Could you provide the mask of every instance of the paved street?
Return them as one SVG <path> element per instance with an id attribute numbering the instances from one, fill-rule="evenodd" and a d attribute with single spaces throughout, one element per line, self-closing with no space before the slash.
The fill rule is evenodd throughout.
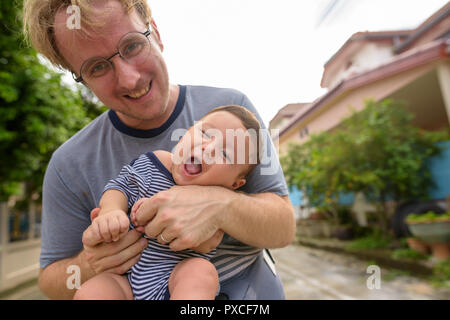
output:
<path id="1" fill-rule="evenodd" d="M 28 284 L 20 286 L 20 287 L 15 290 L 13 290 L 6 295 L 4 295 L 0 296 L 0 300 L 48 300 L 48 298 L 40 291 L 37 282 L 37 278 L 36 280 L 28 283 Z"/>
<path id="2" fill-rule="evenodd" d="M 301 300 L 358 299 L 450 299 L 450 290 L 435 289 L 426 281 L 413 277 L 404 275 L 393 277 L 395 272 L 381 268 L 381 276 L 380 289 L 368 289 L 367 280 L 372 274 L 366 273 L 369 263 L 356 258 L 301 246 L 292 245 L 282 249 L 270 250 L 276 261 L 276 266 L 283 282 L 287 299 Z M 39 300 L 47 298 L 40 292 L 36 281 L 0 298 L 10 300 Z"/>
<path id="3" fill-rule="evenodd" d="M 301 246 L 292 245 L 282 249 L 270 250 L 275 259 L 277 269 L 283 282 L 287 299 L 298 299 L 321 300 L 336 299 L 340 300 L 367 299 L 371 300 L 382 299 L 396 300 L 401 299 L 450 299 L 450 290 L 436 289 L 427 282 L 418 278 L 403 275 L 395 276 L 395 271 L 381 268 L 381 274 L 380 289 L 368 289 L 367 281 L 374 273 L 367 273 L 368 263 L 353 257 Z"/>

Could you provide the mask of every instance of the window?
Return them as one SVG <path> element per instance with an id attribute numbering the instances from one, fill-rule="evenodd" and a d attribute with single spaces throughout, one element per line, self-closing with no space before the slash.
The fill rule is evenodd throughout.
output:
<path id="1" fill-rule="evenodd" d="M 306 127 L 300 130 L 300 138 L 302 139 L 308 136 L 309 134 L 309 132 L 308 127 Z"/>
<path id="2" fill-rule="evenodd" d="M 36 239 L 36 238 L 40 238 L 41 212 L 41 206 L 42 205 L 23 200 L 9 202 L 9 206 L 7 206 L 6 212 L 8 216 L 6 220 L 8 224 L 8 242 L 13 242 Z"/>

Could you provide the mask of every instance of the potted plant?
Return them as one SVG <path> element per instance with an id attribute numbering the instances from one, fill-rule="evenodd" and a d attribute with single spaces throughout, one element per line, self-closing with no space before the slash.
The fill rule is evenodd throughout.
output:
<path id="1" fill-rule="evenodd" d="M 406 239 L 407 245 L 408 243 L 409 248 L 421 254 L 426 255 L 428 254 L 430 249 L 429 245 L 420 239 L 415 237 L 410 237 Z"/>
<path id="2" fill-rule="evenodd" d="M 406 222 L 412 234 L 426 243 L 430 245 L 434 257 L 441 259 L 446 259 L 450 258 L 450 212 L 442 214 L 437 214 L 431 211 L 420 215 L 416 214 L 412 214 L 407 218 Z"/>

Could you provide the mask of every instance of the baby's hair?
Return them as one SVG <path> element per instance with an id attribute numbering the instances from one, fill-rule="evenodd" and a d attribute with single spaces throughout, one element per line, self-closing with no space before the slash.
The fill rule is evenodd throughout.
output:
<path id="1" fill-rule="evenodd" d="M 244 107 L 237 105 L 226 105 L 217 107 L 209 111 L 203 118 L 211 114 L 222 111 L 229 112 L 240 120 L 244 127 L 248 130 L 253 130 L 256 134 L 255 136 L 256 140 L 254 144 L 256 151 L 256 164 L 250 164 L 248 170 L 246 170 L 245 175 L 248 175 L 260 162 L 260 154 L 263 148 L 263 143 L 261 139 L 260 134 L 261 125 L 259 121 L 254 114 Z M 252 138 L 254 135 L 250 135 Z"/>

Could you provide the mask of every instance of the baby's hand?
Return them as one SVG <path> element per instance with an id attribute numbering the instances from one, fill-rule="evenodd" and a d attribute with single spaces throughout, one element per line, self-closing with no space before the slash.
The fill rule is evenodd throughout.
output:
<path id="1" fill-rule="evenodd" d="M 129 226 L 129 220 L 126 213 L 121 210 L 115 210 L 102 214 L 101 212 L 99 215 L 92 223 L 93 231 L 106 242 L 117 241 L 128 232 Z"/>

